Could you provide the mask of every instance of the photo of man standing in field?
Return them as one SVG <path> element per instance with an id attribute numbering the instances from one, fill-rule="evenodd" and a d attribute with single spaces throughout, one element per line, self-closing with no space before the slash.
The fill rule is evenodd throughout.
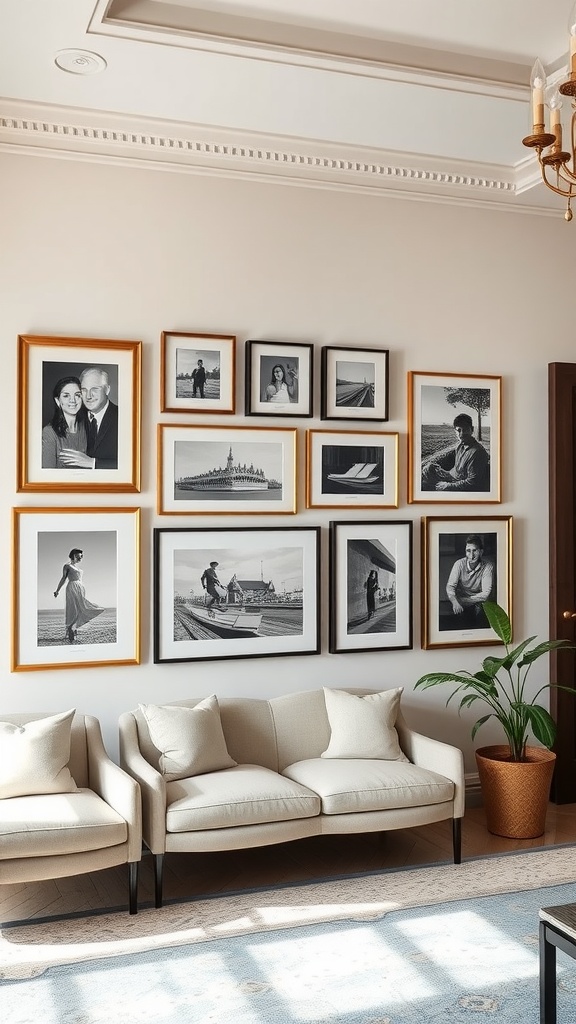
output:
<path id="1" fill-rule="evenodd" d="M 427 385 L 422 387 L 421 466 L 421 486 L 423 491 L 486 492 L 490 490 L 490 390 L 483 388 L 451 388 Z"/>

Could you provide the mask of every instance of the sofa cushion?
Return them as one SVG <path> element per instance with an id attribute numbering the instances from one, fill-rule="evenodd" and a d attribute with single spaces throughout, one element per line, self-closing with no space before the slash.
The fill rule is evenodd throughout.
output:
<path id="1" fill-rule="evenodd" d="M 6 799 L 37 794 L 67 793 L 76 791 L 76 784 L 67 766 L 70 759 L 71 724 L 75 711 L 71 710 L 59 714 L 38 719 L 20 725 L 4 721 L 0 722 L 0 799 Z"/>
<path id="2" fill-rule="evenodd" d="M 434 772 L 420 768 L 407 761 L 392 761 L 357 759 L 317 759 L 297 762 L 283 770 L 285 776 L 319 794 L 322 814 L 340 814 L 436 804 L 452 800 L 454 795 L 454 782 Z"/>
<path id="3" fill-rule="evenodd" d="M 166 826 L 168 832 L 183 832 L 204 829 L 214 829 L 290 820 L 319 815 L 321 802 L 317 795 L 300 785 L 268 769 L 257 765 L 243 764 L 222 772 L 201 775 L 169 783 L 166 788 L 167 800 Z"/>
<path id="4" fill-rule="evenodd" d="M 407 760 L 400 747 L 395 725 L 403 687 L 364 696 L 359 696 L 340 690 L 324 688 L 324 692 L 331 736 L 327 749 L 320 755 L 324 758 L 353 758 L 395 760 Z"/>
<path id="5" fill-rule="evenodd" d="M 96 850 L 122 844 L 127 841 L 127 825 L 124 819 L 93 791 L 81 788 L 77 792 L 12 798 L 4 801 L 0 818 L 0 846 L 2 859 L 63 855 Z"/>
<path id="6" fill-rule="evenodd" d="M 218 702 L 215 695 L 211 695 L 192 707 L 139 705 L 146 719 L 153 744 L 160 752 L 159 767 L 167 782 L 234 767 L 237 763 L 229 756 L 221 723 Z"/>

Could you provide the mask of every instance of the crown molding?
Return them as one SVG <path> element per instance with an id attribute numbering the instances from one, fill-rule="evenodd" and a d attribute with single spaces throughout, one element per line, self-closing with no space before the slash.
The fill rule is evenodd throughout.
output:
<path id="1" fill-rule="evenodd" d="M 393 153 L 316 140 L 256 134 L 201 125 L 181 124 L 71 108 L 60 108 L 0 99 L 0 149 L 39 155 L 57 155 L 70 159 L 85 159 L 153 167 L 159 170 L 200 173 L 382 194 L 386 193 L 422 200 L 486 205 L 553 216 L 555 211 L 527 200 L 527 194 L 537 180 L 524 164 L 519 174 L 514 168 L 472 164 L 410 154 Z M 521 207 L 517 201 L 519 192 L 524 192 Z"/>

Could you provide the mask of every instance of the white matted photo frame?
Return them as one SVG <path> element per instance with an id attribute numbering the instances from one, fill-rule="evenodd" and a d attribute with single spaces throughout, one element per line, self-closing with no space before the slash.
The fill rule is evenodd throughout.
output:
<path id="1" fill-rule="evenodd" d="M 313 345 L 306 343 L 286 343 L 248 340 L 245 344 L 245 416 L 288 416 L 311 417 L 313 413 Z"/>
<path id="2" fill-rule="evenodd" d="M 154 663 L 309 654 L 318 654 L 320 650 L 320 618 L 319 585 L 320 527 L 268 528 L 249 527 L 244 529 L 154 529 Z"/>
<path id="3" fill-rule="evenodd" d="M 231 335 L 213 335 L 174 331 L 161 333 L 161 412 L 235 413 L 235 369 L 236 337 Z"/>
<path id="4" fill-rule="evenodd" d="M 330 522 L 330 601 L 329 646 L 330 653 L 345 653 L 362 651 L 411 649 L 413 642 L 412 589 L 412 523 L 408 521 L 367 521 L 363 522 Z"/>
<path id="5" fill-rule="evenodd" d="M 399 435 L 395 433 L 352 431 L 308 430 L 306 434 L 306 508 L 398 508 L 398 457 Z"/>
<path id="6" fill-rule="evenodd" d="M 98 492 L 115 493 L 140 491 L 141 342 L 98 339 L 19 335 L 18 341 L 19 393 L 18 416 L 17 487 L 18 492 Z"/>
<path id="7" fill-rule="evenodd" d="M 321 420 L 346 419 L 384 421 L 389 420 L 389 350 L 354 347 L 340 347 L 324 346 L 321 351 Z"/>
<path id="8" fill-rule="evenodd" d="M 481 605 L 487 600 L 497 602 L 512 619 L 512 516 L 481 517 L 423 517 L 422 522 L 422 643 L 423 649 L 490 645 L 501 645 L 500 641 L 489 625 Z"/>
<path id="9" fill-rule="evenodd" d="M 493 375 L 463 374 L 410 371 L 408 375 L 408 501 L 413 503 L 472 504 L 501 502 L 502 450 L 501 377 Z"/>
<path id="10" fill-rule="evenodd" d="M 297 433 L 295 429 L 278 427 L 256 428 L 246 427 L 194 426 L 187 424 L 158 424 L 158 513 L 167 515 L 214 514 L 291 514 L 296 512 L 296 463 Z"/>
<path id="11" fill-rule="evenodd" d="M 12 671 L 43 669 L 82 668 L 104 665 L 140 664 L 140 508 L 13 508 L 13 600 Z"/>

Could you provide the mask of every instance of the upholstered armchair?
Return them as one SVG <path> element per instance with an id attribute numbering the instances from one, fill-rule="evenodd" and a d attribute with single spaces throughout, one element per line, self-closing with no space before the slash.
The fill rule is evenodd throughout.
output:
<path id="1" fill-rule="evenodd" d="M 44 713 L 0 715 L 0 884 L 44 880 L 94 871 L 128 863 L 129 912 L 137 913 L 137 890 L 142 834 L 140 793 L 138 783 L 110 759 L 105 750 L 98 719 L 72 712 L 56 715 Z"/>

